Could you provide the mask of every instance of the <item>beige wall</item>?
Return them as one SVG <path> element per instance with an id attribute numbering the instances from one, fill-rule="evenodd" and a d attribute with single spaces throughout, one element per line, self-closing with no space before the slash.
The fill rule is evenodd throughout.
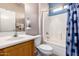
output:
<path id="1" fill-rule="evenodd" d="M 22 4 L 18 4 L 20 3 L 16 4 L 18 3 L 0 3 L 0 8 L 2 8 L 14 11 L 16 12 L 16 18 L 18 22 L 23 22 L 21 23 L 25 22 L 23 21 L 25 16 L 24 15 L 25 11 L 24 10 L 24 5 Z"/>
<path id="2" fill-rule="evenodd" d="M 46 3 L 40 3 L 39 6 L 39 30 L 40 28 L 39 33 L 42 34 L 43 30 L 42 32 L 43 28 L 43 15 L 46 11 L 47 13 L 49 9 L 48 6 L 48 4 Z"/>
<path id="3" fill-rule="evenodd" d="M 26 21 L 28 16 L 31 22 L 31 29 L 29 29 L 27 30 L 26 28 L 26 33 L 28 34 L 35 35 L 39 34 L 39 30 L 38 17 L 38 4 L 36 3 L 30 3 L 32 4 L 29 3 L 25 4 L 25 8 L 26 18 Z"/>
<path id="4" fill-rule="evenodd" d="M 44 15 L 47 11 L 48 13 L 49 7 L 48 9 L 48 4 L 46 3 L 40 3 L 39 6 L 39 32 L 42 36 L 41 39 L 45 38 L 43 36 L 44 31 L 43 30 L 44 26 L 43 28 L 43 21 Z"/>

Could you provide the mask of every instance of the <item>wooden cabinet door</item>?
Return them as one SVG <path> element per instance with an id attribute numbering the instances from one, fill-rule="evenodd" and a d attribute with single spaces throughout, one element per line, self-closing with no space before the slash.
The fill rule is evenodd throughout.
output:
<path id="1" fill-rule="evenodd" d="M 35 51 L 34 46 L 34 41 L 33 40 L 31 41 L 26 42 L 13 46 L 9 47 L 4 49 L 5 55 L 6 56 L 33 56 L 34 54 L 34 49 Z"/>

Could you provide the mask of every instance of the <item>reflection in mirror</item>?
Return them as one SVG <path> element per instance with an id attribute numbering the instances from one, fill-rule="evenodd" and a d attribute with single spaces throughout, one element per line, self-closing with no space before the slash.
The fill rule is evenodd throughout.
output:
<path id="1" fill-rule="evenodd" d="M 12 11 L 0 8 L 0 32 L 8 32 L 15 31 L 15 15 L 16 15 L 14 11 Z"/>
<path id="2" fill-rule="evenodd" d="M 25 15 L 24 12 L 25 14 L 24 4 L 18 3 L 13 3 L 9 4 L 3 3 L 5 4 L 0 4 L 0 32 L 14 32 L 15 31 L 20 32 L 24 32 L 25 30 L 25 17 L 24 19 Z"/>
<path id="3" fill-rule="evenodd" d="M 25 11 L 24 4 L 20 3 L 0 3 L 0 36 L 11 35 L 15 36 L 13 35 L 17 34 L 25 34 Z"/>
<path id="4" fill-rule="evenodd" d="M 30 17 L 27 17 L 26 23 L 27 25 L 26 29 L 28 30 L 31 29 L 31 22 L 30 24 L 31 20 L 30 22 Z"/>

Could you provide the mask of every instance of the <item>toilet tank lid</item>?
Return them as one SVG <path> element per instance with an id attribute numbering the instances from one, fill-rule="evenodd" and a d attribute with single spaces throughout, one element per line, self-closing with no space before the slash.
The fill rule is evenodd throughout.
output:
<path id="1" fill-rule="evenodd" d="M 45 50 L 53 50 L 53 49 L 50 45 L 46 44 L 41 44 L 41 46 L 40 44 L 38 48 Z"/>

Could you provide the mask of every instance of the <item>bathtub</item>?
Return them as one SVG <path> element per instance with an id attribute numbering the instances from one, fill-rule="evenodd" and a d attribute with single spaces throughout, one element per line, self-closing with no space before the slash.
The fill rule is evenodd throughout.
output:
<path id="1" fill-rule="evenodd" d="M 43 40 L 44 43 L 51 45 L 54 50 L 52 51 L 53 53 L 54 54 L 58 56 L 65 56 L 66 52 L 66 44 L 61 44 L 57 42 L 53 41 L 54 42 L 51 42 L 47 40 Z"/>

